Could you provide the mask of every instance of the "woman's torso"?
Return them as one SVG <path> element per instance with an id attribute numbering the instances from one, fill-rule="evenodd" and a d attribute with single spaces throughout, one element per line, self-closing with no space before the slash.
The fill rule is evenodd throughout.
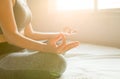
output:
<path id="1" fill-rule="evenodd" d="M 23 28 L 29 24 L 31 20 L 31 14 L 30 9 L 29 9 L 27 4 L 26 1 L 27 0 L 16 0 L 15 4 L 13 8 L 15 18 L 18 29 L 19 32 L 23 30 Z M 2 42 L 1 44 L 0 42 L 0 54 L 3 53 L 10 53 L 16 51 L 18 51 L 24 49 L 13 45 L 11 45 L 6 42 Z M 0 29 L 0 35 L 2 35 L 3 34 L 1 28 Z"/>
<path id="2" fill-rule="evenodd" d="M 14 7 L 14 13 L 17 26 L 19 31 L 20 31 L 26 26 L 30 23 L 31 19 L 31 12 L 27 4 L 26 0 L 16 0 L 16 3 Z"/>

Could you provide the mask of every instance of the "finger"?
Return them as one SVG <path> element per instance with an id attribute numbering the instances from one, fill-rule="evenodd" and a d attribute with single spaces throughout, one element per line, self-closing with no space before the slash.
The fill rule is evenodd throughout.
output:
<path id="1" fill-rule="evenodd" d="M 56 46 L 56 42 L 62 38 L 61 34 L 60 34 L 54 38 L 50 39 L 48 43 L 48 44 L 52 46 Z"/>
<path id="2" fill-rule="evenodd" d="M 71 28 L 70 33 L 71 35 L 77 33 L 77 30 L 75 28 Z"/>
<path id="3" fill-rule="evenodd" d="M 65 35 L 62 34 L 61 36 L 62 38 L 61 39 L 61 43 L 59 47 L 65 45 L 66 43 L 66 39 Z"/>
<path id="4" fill-rule="evenodd" d="M 62 35 L 62 41 L 61 39 L 62 43 L 57 47 L 59 51 L 63 49 L 65 47 L 66 43 L 66 39 L 64 35 Z"/>
<path id="5" fill-rule="evenodd" d="M 61 53 L 62 51 L 63 53 L 79 45 L 81 43 L 77 42 L 72 42 L 68 44 L 62 49 Z"/>
<path id="6" fill-rule="evenodd" d="M 53 39 L 51 41 L 57 42 L 58 41 L 61 39 L 62 39 L 63 35 L 62 37 L 63 34 L 61 33 Z"/>
<path id="7" fill-rule="evenodd" d="M 72 28 L 65 32 L 65 35 L 69 35 L 67 36 L 74 34 L 78 33 L 77 32 L 77 30 Z"/>

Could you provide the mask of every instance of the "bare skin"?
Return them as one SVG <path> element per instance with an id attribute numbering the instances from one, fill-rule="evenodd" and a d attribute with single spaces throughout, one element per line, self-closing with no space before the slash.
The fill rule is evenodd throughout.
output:
<path id="1" fill-rule="evenodd" d="M 66 38 L 64 34 L 65 33 L 56 33 L 52 34 L 50 33 L 46 33 L 36 32 L 32 30 L 32 26 L 31 23 L 28 23 L 24 30 L 24 34 L 22 34 L 22 33 L 18 31 L 18 27 L 17 27 L 14 14 L 13 9 L 15 2 L 15 0 L 0 0 L 0 23 L 2 31 L 3 31 L 3 35 L 0 35 L 0 42 L 4 42 L 6 41 L 11 44 L 24 48 L 31 49 L 31 50 L 35 50 L 43 52 L 47 52 L 59 54 L 63 53 L 79 45 L 79 42 L 75 41 L 74 42 L 70 42 L 68 45 L 66 42 Z M 39 40 L 45 40 L 49 41 L 47 43 L 39 42 Z M 60 45 L 58 45 L 56 44 L 61 38 L 62 42 Z"/>

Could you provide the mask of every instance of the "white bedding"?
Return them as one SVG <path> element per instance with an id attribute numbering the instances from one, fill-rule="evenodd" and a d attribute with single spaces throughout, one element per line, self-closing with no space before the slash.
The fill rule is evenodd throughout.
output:
<path id="1" fill-rule="evenodd" d="M 69 51 L 65 54 L 65 56 L 67 63 L 67 68 L 65 72 L 60 79 L 120 79 L 120 49 L 111 47 L 100 46 L 98 45 L 86 44 L 82 44 L 76 48 L 73 49 Z"/>

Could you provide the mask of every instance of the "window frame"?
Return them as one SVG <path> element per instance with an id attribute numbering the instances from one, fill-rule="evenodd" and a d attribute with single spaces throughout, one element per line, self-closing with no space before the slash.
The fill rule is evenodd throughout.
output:
<path id="1" fill-rule="evenodd" d="M 98 0 L 94 0 L 94 11 L 110 11 L 115 12 L 113 11 L 118 12 L 120 12 L 120 8 L 115 8 L 103 9 L 99 9 L 98 6 L 99 5 Z"/>
<path id="2" fill-rule="evenodd" d="M 118 13 L 119 12 L 120 14 L 120 8 L 115 8 L 111 9 L 113 8 L 107 9 L 99 9 L 98 4 L 99 6 L 98 0 L 93 0 L 94 4 L 93 3 L 94 7 L 93 10 L 76 10 L 73 12 L 87 12 L 85 11 L 90 12 L 113 12 Z M 48 13 L 58 13 L 58 11 L 56 9 L 56 0 L 48 0 L 48 4 L 49 8 L 48 9 Z M 65 12 L 72 12 L 72 10 L 70 11 L 62 11 Z"/>

